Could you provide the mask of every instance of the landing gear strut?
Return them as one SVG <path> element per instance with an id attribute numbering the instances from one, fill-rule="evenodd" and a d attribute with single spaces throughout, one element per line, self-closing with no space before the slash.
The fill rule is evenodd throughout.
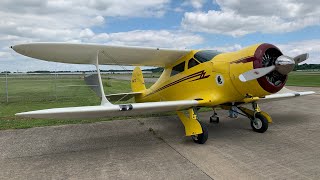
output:
<path id="1" fill-rule="evenodd" d="M 268 123 L 271 123 L 272 121 L 271 117 L 265 112 L 261 111 L 261 110 L 256 102 L 252 102 L 252 110 L 244 107 L 234 106 L 229 107 L 229 111 L 232 112 L 236 113 L 234 114 L 239 114 L 249 118 L 250 120 L 250 124 L 254 132 L 263 133 L 268 130 Z M 232 107 L 236 107 L 237 108 L 232 108 Z"/>
<path id="2" fill-rule="evenodd" d="M 261 113 L 260 114 L 261 110 L 256 102 L 252 102 L 252 106 L 254 110 L 253 117 L 249 117 L 251 121 L 250 122 L 251 128 L 252 126 L 253 131 L 261 133 L 264 133 L 268 128 L 268 121 L 266 117 L 262 114 Z"/>
<path id="3" fill-rule="evenodd" d="M 177 113 L 185 128 L 186 137 L 187 136 L 191 136 L 194 142 L 199 144 L 203 144 L 207 141 L 208 137 L 208 130 L 205 124 L 199 121 L 198 122 L 198 117 L 197 113 L 198 109 L 196 108 L 192 108 L 188 109 L 188 116 L 183 112 L 181 111 L 177 111 Z"/>
<path id="4" fill-rule="evenodd" d="M 249 118 L 250 120 L 250 124 L 254 132 L 263 133 L 268 130 L 268 123 L 271 123 L 272 121 L 271 117 L 265 112 L 261 111 L 261 110 L 256 102 L 252 102 L 252 106 L 253 110 L 248 109 L 243 107 L 239 107 L 237 108 L 245 114 L 239 113 L 239 114 L 243 115 Z"/>
<path id="5" fill-rule="evenodd" d="M 216 112 L 214 108 L 214 113 L 210 118 L 210 123 L 214 123 L 218 124 L 219 122 L 219 117 Z"/>

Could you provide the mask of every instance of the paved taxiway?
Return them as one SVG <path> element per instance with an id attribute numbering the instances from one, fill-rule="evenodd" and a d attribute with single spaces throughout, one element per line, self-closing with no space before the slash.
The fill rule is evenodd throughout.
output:
<path id="1" fill-rule="evenodd" d="M 274 123 L 269 126 L 269 130 L 263 134 L 256 133 L 251 130 L 249 122 L 246 118 L 230 119 L 226 117 L 227 113 L 223 111 L 219 111 L 221 119 L 219 124 L 209 124 L 208 119 L 211 113 L 201 113 L 200 118 L 209 126 L 209 139 L 205 145 L 194 144 L 191 139 L 184 136 L 184 129 L 176 116 L 114 121 L 89 124 L 34 128 L 28 129 L 0 131 L 0 179 L 214 179 L 320 179 L 320 88 L 300 88 L 294 87 L 290 89 L 299 89 L 314 90 L 318 94 L 284 101 L 279 101 L 261 105 L 262 109 L 268 112 L 273 116 Z"/>

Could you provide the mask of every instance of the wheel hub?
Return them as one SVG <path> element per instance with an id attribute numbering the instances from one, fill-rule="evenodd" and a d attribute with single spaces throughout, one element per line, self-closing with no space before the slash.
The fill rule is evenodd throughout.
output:
<path id="1" fill-rule="evenodd" d="M 253 124 L 254 128 L 258 129 L 262 128 L 262 123 L 260 119 L 256 118 L 253 120 Z"/>

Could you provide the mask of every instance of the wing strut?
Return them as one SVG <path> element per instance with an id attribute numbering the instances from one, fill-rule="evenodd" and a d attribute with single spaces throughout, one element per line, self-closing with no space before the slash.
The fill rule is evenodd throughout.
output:
<path id="1" fill-rule="evenodd" d="M 105 95 L 105 94 L 102 81 L 99 67 L 99 51 L 97 51 L 96 56 L 95 66 L 96 66 L 98 78 L 100 87 L 101 94 L 102 96 L 100 97 L 102 97 L 101 101 L 101 105 L 104 106 L 112 105 L 107 99 Z"/>

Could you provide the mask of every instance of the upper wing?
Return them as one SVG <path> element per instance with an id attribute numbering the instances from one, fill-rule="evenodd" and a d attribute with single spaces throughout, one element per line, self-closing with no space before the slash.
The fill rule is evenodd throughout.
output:
<path id="1" fill-rule="evenodd" d="M 137 66 L 141 65 L 146 66 L 152 66 L 163 67 L 174 62 L 181 57 L 189 53 L 190 50 L 163 49 L 155 48 L 115 46 L 106 45 L 84 44 L 53 43 L 32 43 L 28 44 L 23 44 L 17 45 L 10 47 L 17 52 L 23 55 L 34 58 L 49 61 L 77 64 L 95 64 L 96 56 L 99 52 L 99 65 L 130 65 Z"/>
<path id="2" fill-rule="evenodd" d="M 277 93 L 270 95 L 265 96 L 264 98 L 260 98 L 259 101 L 266 102 L 271 101 L 275 101 L 284 99 L 297 97 L 307 95 L 313 94 L 316 92 L 310 91 L 301 92 L 293 91 L 291 90 L 284 87 L 285 88 L 283 88 Z"/>
<path id="3" fill-rule="evenodd" d="M 182 110 L 190 108 L 198 105 L 198 101 L 194 100 L 182 100 L 180 101 L 168 101 L 158 102 L 138 103 L 118 105 L 92 106 L 73 107 L 61 108 L 57 108 L 41 110 L 27 112 L 17 113 L 17 116 L 37 118 L 62 119 L 69 118 L 91 118 L 106 117 L 129 116 L 145 114 L 150 113 L 164 112 Z"/>

